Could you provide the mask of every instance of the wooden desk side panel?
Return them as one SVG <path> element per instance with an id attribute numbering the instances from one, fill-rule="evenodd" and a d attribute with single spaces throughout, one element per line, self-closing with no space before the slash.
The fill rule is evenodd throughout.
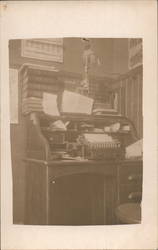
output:
<path id="1" fill-rule="evenodd" d="M 47 223 L 47 217 L 48 213 L 47 208 L 47 189 L 48 185 L 47 180 L 47 166 L 44 166 L 33 163 L 29 163 L 27 164 L 26 165 L 26 201 L 25 208 L 26 206 L 25 219 L 25 224 L 34 225 L 46 225 Z"/>

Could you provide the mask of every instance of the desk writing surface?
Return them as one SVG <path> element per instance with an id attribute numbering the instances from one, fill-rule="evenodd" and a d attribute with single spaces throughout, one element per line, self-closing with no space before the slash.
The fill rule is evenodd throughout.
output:
<path id="1" fill-rule="evenodd" d="M 120 160 L 118 162 L 117 158 L 116 160 L 59 160 L 49 161 L 39 160 L 32 158 L 25 158 L 24 161 L 27 162 L 40 164 L 47 165 L 70 165 L 87 164 L 105 164 L 115 164 L 120 165 L 120 164 L 125 166 L 132 163 L 142 163 L 142 159 L 133 159 L 135 158 L 130 159 Z"/>

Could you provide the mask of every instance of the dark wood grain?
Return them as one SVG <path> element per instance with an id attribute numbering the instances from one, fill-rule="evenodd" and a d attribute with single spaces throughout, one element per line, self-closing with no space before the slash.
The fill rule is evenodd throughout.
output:
<path id="1" fill-rule="evenodd" d="M 27 164 L 26 169 L 26 199 L 25 206 L 26 210 L 25 215 L 25 224 L 38 225 L 42 225 L 47 224 L 47 218 L 48 214 L 47 207 L 47 190 L 48 186 L 47 179 L 47 166 L 43 167 L 42 165 L 38 164 Z"/>
<path id="2" fill-rule="evenodd" d="M 141 181 L 136 185 L 126 178 L 131 174 L 135 174 L 142 173 L 142 161 L 124 161 L 118 164 L 116 162 L 110 163 L 105 161 L 100 163 L 95 161 L 91 161 L 91 164 L 74 162 L 70 165 L 60 161 L 59 164 L 55 164 L 37 160 L 31 163 L 31 159 L 26 162 L 26 203 L 25 224 L 40 225 L 106 225 L 117 224 L 117 220 L 115 215 L 115 211 L 118 205 L 123 202 L 130 201 L 128 197 L 131 192 L 140 190 L 142 185 Z"/>

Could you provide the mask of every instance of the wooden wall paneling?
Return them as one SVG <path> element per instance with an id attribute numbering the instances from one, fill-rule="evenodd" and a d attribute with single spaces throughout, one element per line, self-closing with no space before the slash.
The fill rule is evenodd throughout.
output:
<path id="1" fill-rule="evenodd" d="M 134 107 L 135 111 L 135 121 L 134 121 L 136 129 L 137 129 L 137 133 L 139 136 L 138 121 L 139 120 L 138 113 L 138 98 L 139 100 L 138 93 L 139 95 L 138 90 L 138 74 L 137 74 L 135 79 L 135 83 L 134 87 L 135 91 L 135 101 L 134 105 L 135 109 Z"/>
<path id="2" fill-rule="evenodd" d="M 123 80 L 122 83 L 122 105 L 121 112 L 124 116 L 125 114 L 125 81 L 127 80 Z"/>
<path id="3" fill-rule="evenodd" d="M 140 121 L 141 117 L 140 119 L 141 113 L 141 90 L 140 88 L 141 84 L 140 79 L 141 81 L 140 76 L 140 74 L 138 74 L 137 77 L 137 87 L 138 99 L 137 104 L 138 102 L 137 109 L 137 131 L 140 138 L 141 130 L 141 123 Z"/>
<path id="4" fill-rule="evenodd" d="M 122 85 L 123 87 L 122 83 L 122 79 L 120 82 L 120 91 L 119 89 L 120 93 L 120 112 L 122 115 L 122 106 L 123 98 L 123 94 L 122 87 L 123 89 Z"/>
<path id="5" fill-rule="evenodd" d="M 131 78 L 129 78 L 128 81 L 128 118 L 131 118 L 131 104 L 130 106 L 131 102 Z"/>
<path id="6" fill-rule="evenodd" d="M 137 88 L 136 90 L 137 82 L 137 76 L 134 76 L 133 79 L 133 122 L 137 130 Z"/>
<path id="7" fill-rule="evenodd" d="M 139 73 L 136 77 L 136 81 L 135 92 L 137 97 L 136 100 L 136 112 L 135 110 L 136 116 L 136 121 L 135 121 L 138 137 L 140 133 L 139 124 Z"/>
<path id="8" fill-rule="evenodd" d="M 119 113 L 119 100 L 120 102 L 119 97 L 119 88 L 115 88 L 114 92 L 118 93 L 117 94 L 117 110 Z"/>
<path id="9" fill-rule="evenodd" d="M 138 121 L 139 133 L 141 136 L 141 118 L 140 120 L 141 112 L 141 107 L 142 103 L 141 96 L 141 78 L 139 74 L 138 86 L 139 95 L 139 99 L 138 110 L 139 120 Z"/>
<path id="10" fill-rule="evenodd" d="M 131 96 L 130 111 L 130 118 L 133 122 L 134 118 L 134 80 L 132 76 L 131 78 Z"/>
<path id="11" fill-rule="evenodd" d="M 135 98 L 136 100 L 135 95 L 135 76 L 133 76 L 132 79 L 132 120 L 135 126 Z"/>
<path id="12" fill-rule="evenodd" d="M 140 75 L 140 85 L 139 83 L 140 89 L 140 129 L 141 127 L 140 132 L 140 138 L 144 137 L 143 136 L 143 77 L 141 73 Z"/>
<path id="13" fill-rule="evenodd" d="M 117 109 L 117 112 L 119 112 L 119 104 L 120 100 L 119 95 L 119 88 L 118 88 L 114 90 L 116 91 L 115 92 L 117 96 L 117 100 L 116 104 L 117 106 L 116 105 Z"/>
<path id="14" fill-rule="evenodd" d="M 140 131 L 142 128 L 140 126 L 140 113 L 139 115 L 140 111 L 140 88 L 139 90 L 140 78 L 138 73 L 137 78 L 137 97 L 138 95 L 137 104 L 137 124 L 138 134 L 140 138 Z"/>
<path id="15" fill-rule="evenodd" d="M 130 117 L 133 122 L 134 120 L 134 79 L 132 76 L 131 81 L 131 104 L 130 102 L 131 107 L 131 111 L 129 112 L 131 112 Z"/>
<path id="16" fill-rule="evenodd" d="M 142 73 L 142 68 L 139 67 L 129 72 L 125 75 L 123 76 L 119 79 L 114 82 L 113 89 L 114 92 L 118 92 L 118 112 L 130 119 L 132 120 L 136 128 L 137 132 L 139 138 L 142 138 L 143 132 L 142 127 L 143 129 L 143 125 L 142 104 L 142 88 L 143 84 Z"/>
<path id="17" fill-rule="evenodd" d="M 137 125 L 138 134 L 139 138 L 142 138 L 143 134 L 142 131 L 143 133 L 143 125 L 142 116 L 143 118 L 142 114 L 143 116 L 142 111 L 142 104 L 143 106 L 142 99 L 142 91 L 143 85 L 142 78 L 142 74 L 140 71 L 137 75 L 137 76 L 136 80 L 137 79 L 136 83 L 137 85 L 136 89 L 137 97 L 137 108 L 136 112 L 137 116 L 136 125 L 137 123 L 136 127 Z"/>
<path id="18" fill-rule="evenodd" d="M 120 87 L 118 92 L 119 92 L 118 96 L 119 94 L 119 110 L 118 108 L 120 114 L 121 112 L 121 97 L 122 99 L 121 93 L 121 89 Z"/>
<path id="19" fill-rule="evenodd" d="M 128 102 L 128 82 L 126 78 L 125 80 L 125 116 L 128 117 L 128 104 L 127 106 Z"/>
<path id="20" fill-rule="evenodd" d="M 131 107 L 131 112 L 130 117 L 134 124 L 135 126 L 135 98 L 136 100 L 135 95 L 135 77 L 132 76 L 131 83 L 131 105 L 130 103 Z"/>
<path id="21" fill-rule="evenodd" d="M 129 78 L 128 81 L 128 118 L 130 118 L 131 112 L 131 104 L 130 106 L 131 100 L 131 78 Z"/>
<path id="22" fill-rule="evenodd" d="M 128 79 L 125 79 L 125 116 L 128 117 Z"/>

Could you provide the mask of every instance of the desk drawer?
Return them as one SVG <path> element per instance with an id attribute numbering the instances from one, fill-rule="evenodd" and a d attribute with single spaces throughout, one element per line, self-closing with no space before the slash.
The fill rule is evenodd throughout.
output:
<path id="1" fill-rule="evenodd" d="M 138 185 L 120 185 L 119 196 L 119 202 L 120 204 L 125 203 L 133 202 L 137 202 L 141 200 L 141 196 L 139 196 L 142 191 L 142 185 L 140 184 Z M 138 197 L 137 195 L 138 193 Z"/>
<path id="2" fill-rule="evenodd" d="M 130 166 L 123 166 L 119 167 L 119 183 L 121 184 L 128 185 L 126 184 L 133 185 L 131 184 L 136 185 L 140 185 L 142 182 L 142 167 L 140 165 L 136 165 L 132 166 L 128 165 Z"/>

